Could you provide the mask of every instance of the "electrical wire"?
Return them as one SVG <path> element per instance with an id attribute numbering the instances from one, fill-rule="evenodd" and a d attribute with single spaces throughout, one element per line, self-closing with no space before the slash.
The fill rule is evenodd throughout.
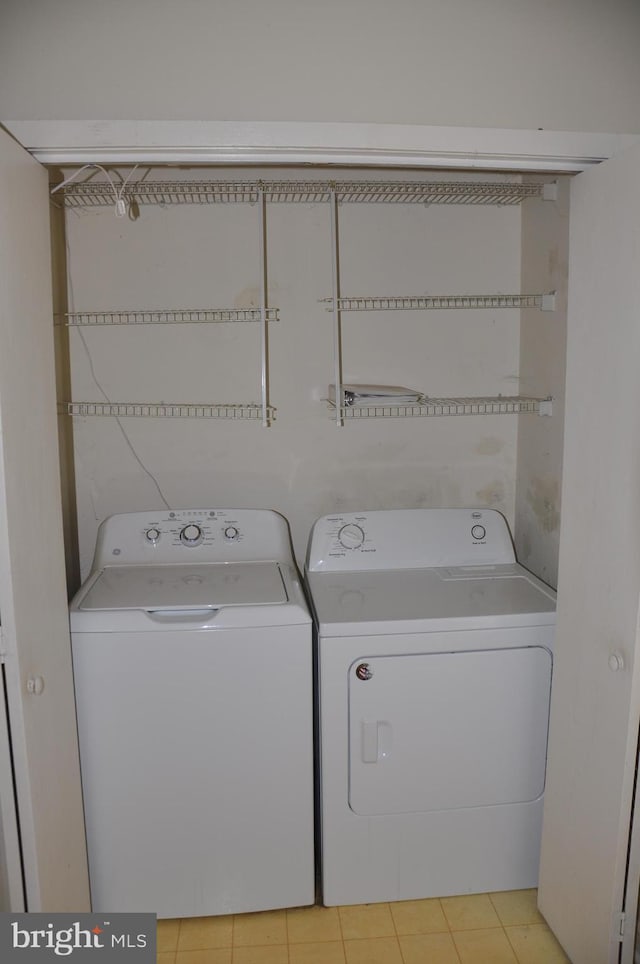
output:
<path id="1" fill-rule="evenodd" d="M 123 425 L 120 418 L 114 416 L 115 421 L 131 454 L 139 466 L 152 482 L 165 508 L 170 509 L 171 507 L 163 492 L 157 479 L 144 463 L 138 454 Z M 98 378 L 95 371 L 93 360 L 82 330 L 78 327 L 76 330 L 88 360 L 90 374 L 95 384 L 107 403 L 111 405 L 111 400 Z M 74 307 L 73 287 L 70 266 L 70 247 L 68 237 L 66 242 L 67 258 L 67 284 L 69 295 L 70 309 Z"/>
<path id="2" fill-rule="evenodd" d="M 167 509 L 172 508 L 165 497 L 159 484 L 156 478 L 143 462 L 136 451 L 119 418 L 114 416 L 117 425 L 133 457 L 145 474 L 149 477 L 156 489 L 160 498 Z M 91 354 L 81 329 L 77 327 L 77 332 L 79 336 L 88 360 L 90 371 L 94 382 L 108 404 L 111 404 L 111 400 L 98 379 L 96 375 Z"/>
<path id="3" fill-rule="evenodd" d="M 67 178 L 51 189 L 50 195 L 54 194 L 76 179 L 83 171 L 93 168 L 100 170 L 106 177 L 114 193 L 115 209 L 116 217 L 124 217 L 128 211 L 128 205 L 124 195 L 125 188 L 131 177 L 140 165 L 135 165 L 118 188 L 115 183 L 108 170 L 101 165 L 96 163 L 89 163 L 84 165 Z"/>

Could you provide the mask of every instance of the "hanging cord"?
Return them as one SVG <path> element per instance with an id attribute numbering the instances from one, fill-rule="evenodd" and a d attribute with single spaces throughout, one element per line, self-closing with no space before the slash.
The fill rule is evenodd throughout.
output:
<path id="1" fill-rule="evenodd" d="M 145 465 L 136 451 L 119 418 L 114 416 L 115 420 L 122 435 L 133 457 L 145 474 L 149 477 L 156 489 L 160 498 L 167 509 L 171 508 L 161 489 L 157 480 L 150 470 Z M 111 400 L 108 396 L 97 377 L 95 372 L 92 358 L 84 336 L 80 328 L 77 331 L 87 357 L 92 378 L 107 403 L 111 405 Z"/>
<path id="2" fill-rule="evenodd" d="M 90 163 L 84 165 L 63 181 L 50 190 L 50 195 L 54 194 L 76 179 L 83 171 L 92 168 L 100 170 L 106 177 L 114 193 L 115 211 L 116 217 L 122 218 L 128 213 L 128 205 L 124 195 L 125 188 L 131 177 L 140 165 L 135 165 L 121 184 L 117 186 L 107 169 L 101 165 L 96 163 Z"/>
<path id="3" fill-rule="evenodd" d="M 136 462 L 153 483 L 164 506 L 170 511 L 171 507 L 162 490 L 157 479 L 143 462 L 134 447 L 119 417 L 113 416 L 125 442 Z M 84 350 L 86 354 L 92 379 L 107 403 L 111 405 L 111 400 L 99 380 L 96 374 L 91 354 L 81 328 L 77 327 L 77 332 Z M 66 242 L 67 258 L 67 282 L 70 306 L 73 310 L 74 304 L 73 287 L 70 264 L 71 258 L 68 238 Z"/>

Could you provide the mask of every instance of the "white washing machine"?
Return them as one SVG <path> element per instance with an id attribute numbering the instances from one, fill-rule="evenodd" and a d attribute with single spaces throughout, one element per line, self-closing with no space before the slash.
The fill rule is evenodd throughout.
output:
<path id="1" fill-rule="evenodd" d="M 517 564 L 507 523 L 498 511 L 467 509 L 410 509 L 337 514 L 319 519 L 312 530 L 307 560 L 307 577 L 317 628 L 322 889 L 325 905 L 398 900 L 533 887 L 537 884 L 555 620 L 555 592 Z"/>
<path id="2" fill-rule="evenodd" d="M 162 918 L 224 914 L 314 903 L 312 626 L 292 554 L 287 523 L 281 515 L 268 510 L 208 509 L 130 513 L 110 517 L 100 527 L 91 575 L 71 603 L 70 620 L 93 911 L 154 912 Z"/>

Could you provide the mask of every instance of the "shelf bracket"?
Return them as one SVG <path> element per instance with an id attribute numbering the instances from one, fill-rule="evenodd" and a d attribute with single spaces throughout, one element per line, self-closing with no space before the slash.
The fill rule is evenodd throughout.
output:
<path id="1" fill-rule="evenodd" d="M 556 310 L 556 291 L 550 293 L 542 295 L 540 307 L 542 311 L 550 311 L 552 312 Z"/>
<path id="2" fill-rule="evenodd" d="M 344 426 L 343 414 L 344 396 L 342 381 L 341 348 L 341 316 L 339 300 L 339 245 L 338 222 L 338 194 L 335 185 L 332 181 L 330 188 L 331 233 L 332 251 L 332 305 L 333 327 L 334 365 L 335 397 L 335 417 L 336 425 L 340 427 Z"/>
<path id="3" fill-rule="evenodd" d="M 259 234 L 259 246 L 261 297 L 260 311 L 261 331 L 261 391 L 262 423 L 263 427 L 269 427 L 268 384 L 268 368 L 267 361 L 268 355 L 267 326 L 267 276 L 266 253 L 266 202 L 264 188 L 261 181 L 258 188 Z"/>

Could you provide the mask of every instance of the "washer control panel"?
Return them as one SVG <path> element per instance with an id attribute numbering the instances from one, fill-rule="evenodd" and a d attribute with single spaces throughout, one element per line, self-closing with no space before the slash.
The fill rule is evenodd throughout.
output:
<path id="1" fill-rule="evenodd" d="M 105 520 L 99 529 L 93 568 L 100 568 L 104 565 L 191 562 L 216 562 L 264 560 L 289 561 L 292 557 L 288 523 L 279 513 L 269 510 L 229 509 L 179 509 L 113 515 Z"/>
<path id="2" fill-rule="evenodd" d="M 195 547 L 200 545 L 208 538 L 215 538 L 210 522 L 211 515 L 205 521 L 197 522 L 189 522 L 180 528 L 178 534 L 179 541 L 186 546 Z M 240 542 L 243 537 L 238 523 L 225 525 L 224 515 L 221 511 L 219 514 L 223 521 L 222 536 L 227 542 Z M 143 539 L 151 545 L 156 546 L 164 533 L 157 523 L 144 530 Z M 169 531 L 169 537 L 176 536 L 173 527 Z"/>
<path id="3" fill-rule="evenodd" d="M 194 548 L 212 544 L 219 539 L 229 542 L 242 542 L 243 536 L 240 522 L 233 514 L 229 515 L 227 510 L 182 510 L 168 512 L 166 516 L 158 516 L 149 523 L 145 520 L 140 534 L 144 544 L 155 547 L 161 544 Z"/>
<path id="4" fill-rule="evenodd" d="M 516 562 L 508 525 L 503 515 L 494 509 L 395 509 L 356 513 L 344 513 L 323 517 L 316 522 L 312 530 L 307 557 L 307 571 L 337 571 L 507 564 Z"/>

